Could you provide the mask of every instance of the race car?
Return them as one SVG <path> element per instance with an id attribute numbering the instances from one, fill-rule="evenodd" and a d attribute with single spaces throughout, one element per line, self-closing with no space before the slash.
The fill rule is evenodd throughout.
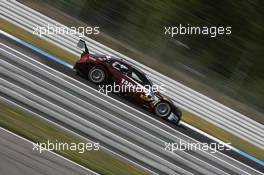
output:
<path id="1" fill-rule="evenodd" d="M 115 58 L 111 56 L 92 54 L 89 51 L 86 44 L 84 40 L 79 40 L 77 46 L 82 49 L 84 49 L 79 60 L 75 64 L 73 68 L 76 73 L 80 76 L 92 82 L 93 83 L 105 88 L 104 90 L 107 92 L 109 91 L 109 86 L 112 92 L 122 96 L 155 114 L 156 116 L 164 118 L 178 125 L 182 115 L 181 111 L 169 98 L 162 94 L 157 90 L 159 86 L 153 84 L 149 78 L 141 71 L 135 67 L 131 65 L 122 59 Z"/>

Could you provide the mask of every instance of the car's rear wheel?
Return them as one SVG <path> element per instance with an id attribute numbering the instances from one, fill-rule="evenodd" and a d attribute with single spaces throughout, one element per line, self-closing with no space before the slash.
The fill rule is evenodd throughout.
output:
<path id="1" fill-rule="evenodd" d="M 106 74 L 102 67 L 97 66 L 92 68 L 91 68 L 88 73 L 88 76 L 89 80 L 96 84 L 100 84 L 104 82 L 105 82 L 106 78 Z"/>
<path id="2" fill-rule="evenodd" d="M 168 117 L 171 113 L 171 108 L 170 104 L 164 101 L 163 101 L 161 102 L 160 102 L 155 106 L 154 111 L 157 116 L 162 117 Z"/>

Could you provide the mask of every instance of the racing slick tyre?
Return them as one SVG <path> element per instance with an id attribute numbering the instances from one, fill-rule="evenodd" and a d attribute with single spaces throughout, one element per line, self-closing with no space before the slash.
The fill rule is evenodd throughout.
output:
<path id="1" fill-rule="evenodd" d="M 170 104 L 164 101 L 163 101 L 161 102 L 160 102 L 156 105 L 154 109 L 154 113 L 158 116 L 164 118 L 164 117 L 168 117 L 171 113 L 171 108 Z"/>
<path id="2" fill-rule="evenodd" d="M 96 67 L 91 68 L 88 73 L 88 79 L 92 82 L 96 84 L 101 84 L 105 82 L 107 78 L 106 74 L 103 68 L 99 66 L 94 66 Z"/>

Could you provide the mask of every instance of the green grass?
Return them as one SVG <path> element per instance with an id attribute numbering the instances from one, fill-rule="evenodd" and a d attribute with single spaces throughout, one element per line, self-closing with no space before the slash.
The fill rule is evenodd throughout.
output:
<path id="1" fill-rule="evenodd" d="M 17 109 L 9 105 L 0 102 L 0 126 L 20 135 L 34 142 L 44 142 L 46 143 L 48 139 L 52 142 L 73 143 L 79 143 L 84 141 L 68 133 L 56 126 L 36 117 L 29 114 L 23 111 Z M 96 151 L 86 151 L 83 153 L 79 153 L 76 151 L 69 151 L 56 151 L 61 155 L 70 159 L 92 170 L 101 174 L 110 175 L 123 175 L 127 174 L 132 175 L 139 175 L 148 174 L 143 170 L 134 166 L 125 161 L 123 161 L 119 158 L 106 152 L 102 150 Z"/>
<path id="2" fill-rule="evenodd" d="M 183 114 L 183 121 L 184 121 L 193 126 L 219 139 L 225 142 L 229 142 L 235 147 L 261 160 L 264 160 L 264 150 L 230 133 L 216 126 L 208 121 L 201 118 L 191 113 L 184 111 Z M 26 41 L 63 60 L 71 64 L 76 60 L 79 58 L 76 56 L 59 47 L 52 44 L 32 34 L 21 29 L 14 25 L 9 23 L 10 22 L 3 21 L 3 30 L 7 31 L 13 35 L 18 37 Z"/>

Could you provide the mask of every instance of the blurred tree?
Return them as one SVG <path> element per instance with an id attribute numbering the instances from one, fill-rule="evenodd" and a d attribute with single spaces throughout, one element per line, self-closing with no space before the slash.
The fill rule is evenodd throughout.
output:
<path id="1" fill-rule="evenodd" d="M 162 62 L 171 66 L 173 71 L 175 66 L 182 64 L 190 67 L 195 70 L 207 73 L 206 78 L 200 80 L 206 82 L 214 82 L 217 78 L 217 88 L 224 92 L 228 93 L 236 98 L 264 109 L 260 104 L 263 104 L 264 95 L 263 91 L 264 79 L 263 61 L 264 55 L 264 0 L 242 0 L 238 1 L 222 0 L 170 0 L 166 1 L 158 0 L 152 0 L 148 1 L 142 0 L 135 1 L 129 0 L 125 1 L 119 0 L 112 1 L 104 0 L 59 0 L 55 2 L 52 0 L 45 0 L 45 2 L 54 4 L 54 6 L 93 25 L 99 26 L 102 31 L 127 44 Z M 223 35 L 213 38 L 209 36 L 185 35 L 179 35 L 172 39 L 164 35 L 164 26 L 180 26 L 178 24 L 194 26 L 232 26 L 232 34 L 227 36 Z M 254 92 L 248 93 L 251 88 Z M 170 70 L 168 70 L 168 75 L 170 75 Z"/>

